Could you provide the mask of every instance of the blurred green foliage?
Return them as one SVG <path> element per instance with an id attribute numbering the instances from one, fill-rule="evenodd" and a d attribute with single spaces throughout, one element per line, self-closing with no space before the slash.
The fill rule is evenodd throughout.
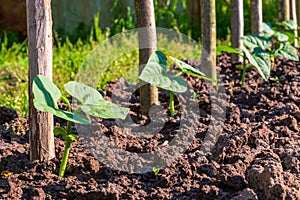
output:
<path id="1" fill-rule="evenodd" d="M 230 21 L 231 13 L 230 0 L 216 0 L 216 8 L 217 30 L 217 36 L 219 40 L 226 40 L 228 35 L 230 34 L 230 26 L 231 22 Z M 263 21 L 269 23 L 274 24 L 277 18 L 278 12 L 277 5 L 277 0 L 264 0 L 262 1 L 263 5 Z M 244 0 L 244 29 L 245 35 L 249 34 L 250 32 L 250 0 Z"/>
<path id="2" fill-rule="evenodd" d="M 5 33 L 0 39 L 0 106 L 3 106 L 11 108 L 20 112 L 22 116 L 28 116 L 28 95 L 27 91 L 28 85 L 28 53 L 27 40 L 21 43 L 18 42 L 16 35 L 9 33 Z M 58 33 L 54 33 L 53 64 L 53 82 L 63 91 L 63 85 L 69 81 L 75 80 L 78 72 L 80 68 L 86 60 L 88 55 L 100 45 L 105 40 L 110 37 L 111 33 L 108 29 L 104 31 L 99 28 L 99 15 L 96 15 L 94 19 L 94 25 L 86 36 L 78 39 L 74 42 L 69 38 L 63 38 Z M 138 69 L 138 48 L 119 57 L 111 63 L 109 67 L 105 66 L 98 66 L 102 67 L 104 76 L 102 76 L 98 84 L 98 89 L 104 89 L 109 81 L 122 77 L 133 69 Z M 199 49 L 197 49 L 198 45 L 184 47 L 184 44 L 180 43 L 180 41 L 174 40 L 171 41 L 164 37 L 157 35 L 161 43 L 158 45 L 166 49 L 162 49 L 175 57 L 183 56 L 187 58 L 190 58 L 199 56 Z M 175 49 L 180 49 L 185 50 L 180 55 L 176 55 L 171 51 Z M 121 30 L 125 30 L 126 23 L 122 23 L 118 25 Z M 106 47 L 112 50 L 113 45 Z M 129 39 L 127 43 L 132 42 Z"/>
<path id="3" fill-rule="evenodd" d="M 0 106 L 4 106 L 10 108 L 12 108 L 20 112 L 22 116 L 26 116 L 28 113 L 28 108 L 27 79 L 27 70 L 28 58 L 27 41 L 20 43 L 14 42 L 17 40 L 15 35 L 11 33 L 4 33 L 0 39 L 0 92 L 1 96 L 0 101 Z"/>
<path id="4" fill-rule="evenodd" d="M 129 29 L 134 29 L 136 25 L 135 10 L 129 7 L 125 7 L 118 10 L 116 6 L 120 0 L 116 0 L 111 12 L 117 13 L 112 21 L 112 26 L 105 30 L 101 30 L 98 25 L 100 18 L 98 13 L 94 19 L 94 23 L 89 33 L 83 33 L 84 25 L 80 23 L 77 33 L 69 37 L 65 37 L 62 29 L 54 33 L 53 73 L 54 81 L 61 90 L 64 83 L 75 79 L 78 71 L 85 60 L 87 55 L 92 51 L 108 37 Z M 12 108 L 20 112 L 25 117 L 28 113 L 27 77 L 28 65 L 28 58 L 27 41 L 19 42 L 16 34 L 8 32 L 0 35 L 0 91 L 1 95 L 0 102 L 0 106 L 4 106 Z M 191 24 L 191 18 L 189 8 L 194 5 L 188 5 L 194 0 L 154 0 L 156 21 L 156 26 L 172 29 L 192 37 L 195 41 L 201 37 L 200 23 Z M 120 77 L 135 66 L 137 66 L 138 60 L 138 51 L 132 51 L 122 56 L 112 63 L 110 67 L 101 81 L 98 85 L 99 89 L 103 89 L 109 81 Z M 230 31 L 230 0 L 216 0 L 217 34 L 218 40 L 224 43 L 228 43 Z M 263 14 L 265 22 L 275 23 L 277 16 L 277 0 L 263 0 Z M 164 50 L 170 55 L 181 57 L 190 58 L 199 56 L 191 53 L 196 51 L 194 47 L 184 54 L 178 56 L 172 52 L 172 49 L 182 48 L 180 42 L 175 41 L 161 40 L 162 46 L 169 48 Z M 245 35 L 250 32 L 250 0 L 244 0 Z M 192 17 L 198 19 L 197 15 Z"/>

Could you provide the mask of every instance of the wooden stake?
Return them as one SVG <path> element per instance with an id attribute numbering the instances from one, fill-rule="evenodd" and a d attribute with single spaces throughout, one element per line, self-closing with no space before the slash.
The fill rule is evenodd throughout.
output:
<path id="1" fill-rule="evenodd" d="M 296 10 L 297 16 L 297 22 L 299 27 L 300 25 L 300 1 L 298 1 L 300 0 L 296 1 L 296 6 L 297 6 Z"/>
<path id="2" fill-rule="evenodd" d="M 290 20 L 290 4 L 289 0 L 278 0 L 278 19 L 280 22 Z"/>
<path id="3" fill-rule="evenodd" d="M 30 153 L 30 161 L 37 160 L 44 161 L 49 160 L 55 157 L 53 127 L 53 114 L 38 111 L 34 108 L 33 104 L 32 81 L 36 75 L 41 74 L 46 76 L 52 80 L 52 27 L 51 4 L 51 0 L 26 0 L 27 8 L 27 23 L 28 37 L 29 59 L 29 70 L 28 74 L 29 86 L 29 131 Z"/>
<path id="4" fill-rule="evenodd" d="M 290 19 L 294 21 L 297 25 L 297 10 L 296 6 L 297 8 L 296 0 L 290 0 Z M 298 47 L 298 33 L 297 28 L 294 32 L 294 33 L 296 37 L 294 41 L 294 47 Z"/>
<path id="5" fill-rule="evenodd" d="M 244 37 L 244 23 L 243 0 L 231 0 L 231 42 L 233 47 L 241 49 L 243 42 L 241 38 L 243 35 Z M 236 54 L 232 54 L 231 57 L 232 62 L 242 62 L 242 57 Z"/>
<path id="6" fill-rule="evenodd" d="M 148 29 L 139 29 L 138 33 L 139 41 L 139 72 L 140 74 L 144 67 L 152 53 L 156 50 L 156 44 L 157 40 L 156 35 L 155 24 L 154 5 L 153 0 L 135 0 L 135 6 L 138 28 L 150 28 Z M 158 104 L 158 90 L 156 87 L 149 84 L 145 84 L 140 89 L 140 94 L 141 110 L 142 114 L 147 115 L 150 108 L 153 104 Z"/>
<path id="7" fill-rule="evenodd" d="M 205 74 L 216 80 L 217 80 L 216 65 L 216 21 L 215 0 L 206 0 L 201 2 L 201 24 L 202 48 L 201 69 Z"/>
<path id="8" fill-rule="evenodd" d="M 251 0 L 251 34 L 260 34 L 261 30 L 261 27 L 263 22 L 262 5 L 262 0 Z"/>

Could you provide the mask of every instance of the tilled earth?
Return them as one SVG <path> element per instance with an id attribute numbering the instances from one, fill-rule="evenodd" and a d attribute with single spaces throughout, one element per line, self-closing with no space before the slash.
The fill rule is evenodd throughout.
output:
<path id="1" fill-rule="evenodd" d="M 87 137 L 81 137 L 79 142 L 73 143 L 68 162 L 69 167 L 64 178 L 57 176 L 60 162 L 64 148 L 64 142 L 59 138 L 55 138 L 56 158 L 48 162 L 29 162 L 28 126 L 27 119 L 20 118 L 17 112 L 0 106 L 0 170 L 1 174 L 0 183 L 0 199 L 161 199 L 234 199 L 238 200 L 271 199 L 300 199 L 300 68 L 299 62 L 293 62 L 277 58 L 271 76 L 279 79 L 275 81 L 265 81 L 257 75 L 256 69 L 248 69 L 245 88 L 240 88 L 240 71 L 230 63 L 230 57 L 226 54 L 222 54 L 218 59 L 218 66 L 225 90 L 225 94 L 218 94 L 219 102 L 216 104 L 207 84 L 201 79 L 186 76 L 187 81 L 197 94 L 192 95 L 193 100 L 197 100 L 200 112 L 192 114 L 192 118 L 186 119 L 184 111 L 186 104 L 179 97 L 176 102 L 176 107 L 178 111 L 174 118 L 170 117 L 167 110 L 168 104 L 168 93 L 160 91 L 160 102 L 164 109 L 152 116 L 152 122 L 146 117 L 139 114 L 139 97 L 128 90 L 119 91 L 118 87 L 123 81 L 112 82 L 108 85 L 105 98 L 114 100 L 112 94 L 131 100 L 122 104 L 131 107 L 130 115 L 133 120 L 140 125 L 149 125 L 156 120 L 162 120 L 164 125 L 162 129 L 154 133 L 152 137 L 135 137 L 138 133 L 132 133 L 133 130 L 148 130 L 119 127 L 119 123 L 112 120 L 93 119 L 93 126 L 102 133 L 87 128 Z M 132 173 L 124 171 L 105 165 L 103 160 L 94 158 L 92 148 L 86 148 L 85 143 L 93 143 L 94 147 L 104 145 L 102 141 L 88 140 L 101 134 L 118 148 L 127 152 L 140 153 L 152 153 L 160 150 L 172 143 L 181 130 L 189 135 L 193 134 L 193 139 L 187 146 L 184 152 L 178 155 L 173 151 L 175 160 L 159 167 L 160 171 L 155 175 L 150 169 L 137 173 Z M 112 161 L 112 167 L 123 158 L 110 157 L 103 153 L 103 157 Z M 212 107 L 217 107 L 217 111 L 226 111 L 225 115 L 219 115 L 212 111 Z M 64 121 L 56 119 L 56 125 L 66 126 Z M 141 166 L 149 164 L 142 158 Z M 186 121 L 185 126 L 180 126 L 181 122 Z M 207 144 L 212 144 L 206 148 L 202 148 Z M 186 61 L 194 64 L 198 62 L 192 61 Z M 211 131 L 209 137 L 206 131 Z"/>

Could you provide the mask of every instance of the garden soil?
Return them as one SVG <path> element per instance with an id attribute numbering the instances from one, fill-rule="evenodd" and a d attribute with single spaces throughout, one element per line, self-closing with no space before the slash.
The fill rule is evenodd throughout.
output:
<path id="1" fill-rule="evenodd" d="M 300 63 L 277 58 L 270 76 L 278 78 L 273 81 L 265 81 L 258 76 L 256 69 L 248 69 L 245 88 L 240 88 L 240 70 L 230 63 L 230 58 L 228 54 L 223 54 L 217 58 L 218 67 L 226 93 L 222 97 L 221 104 L 225 107 L 224 124 L 217 134 L 216 143 L 211 150 L 204 155 L 199 155 L 202 146 L 205 142 L 205 136 L 213 119 L 218 121 L 218 117 L 212 117 L 212 99 L 208 89 L 208 84 L 201 79 L 188 76 L 184 77 L 197 94 L 193 98 L 198 101 L 200 111 L 193 123 L 194 139 L 183 154 L 179 156 L 165 167 L 161 168 L 158 174 L 154 174 L 151 170 L 143 173 L 131 173 L 118 170 L 106 166 L 92 155 L 89 148 L 83 145 L 83 140 L 73 143 L 69 158 L 68 169 L 64 178 L 58 176 L 59 165 L 64 149 L 64 141 L 60 138 L 55 138 L 56 158 L 48 162 L 29 162 L 28 125 L 27 119 L 21 118 L 17 112 L 4 107 L 0 107 L 0 199 L 142 199 L 233 199 L 237 200 L 274 199 L 288 199 L 295 200 L 300 199 Z M 121 128 L 112 120 L 93 119 L 93 123 L 100 127 L 106 137 L 119 148 L 130 152 L 143 153 L 156 151 L 169 143 L 178 133 L 180 121 L 193 119 L 184 119 L 182 113 L 178 112 L 174 118 L 167 116 L 164 127 L 150 138 L 138 138 Z M 148 124 L 150 119 L 139 114 L 139 95 L 131 95 L 128 105 L 131 109 L 130 114 L 133 120 L 140 124 Z M 168 93 L 160 91 L 160 104 L 165 107 L 164 114 L 168 114 Z M 105 91 L 106 99 L 110 99 L 113 92 L 117 92 L 116 81 L 110 83 Z M 66 122 L 55 118 L 56 125 L 65 126 Z M 175 105 L 178 110 L 181 104 L 178 98 Z M 186 61 L 196 66 L 197 61 Z M 125 89 L 118 96 L 127 94 Z"/>

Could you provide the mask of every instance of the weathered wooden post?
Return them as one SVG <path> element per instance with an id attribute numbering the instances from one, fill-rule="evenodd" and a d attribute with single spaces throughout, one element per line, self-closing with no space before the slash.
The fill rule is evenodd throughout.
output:
<path id="1" fill-rule="evenodd" d="M 290 0 L 290 19 L 296 22 L 297 24 L 297 10 L 296 12 L 297 8 L 296 10 L 297 5 L 296 4 L 296 0 Z M 298 47 L 298 33 L 297 28 L 294 32 L 294 33 L 296 37 L 294 41 L 294 46 L 297 47 Z"/>
<path id="2" fill-rule="evenodd" d="M 30 153 L 30 160 L 38 160 L 43 161 L 51 159 L 55 157 L 53 127 L 53 114 L 38 111 L 34 108 L 33 103 L 32 83 L 35 76 L 41 74 L 46 76 L 52 80 L 52 27 L 51 4 L 51 0 L 26 0 L 27 8 L 27 23 L 28 37 L 29 59 L 29 69 L 28 73 L 29 87 L 29 131 Z"/>
<path id="3" fill-rule="evenodd" d="M 135 6 L 138 28 L 146 28 L 144 29 L 139 29 L 138 35 L 139 41 L 139 73 L 143 72 L 142 71 L 144 66 L 147 62 L 152 53 L 156 50 L 156 46 L 157 38 L 156 38 L 154 6 L 153 0 L 135 0 Z M 144 84 L 140 89 L 140 94 L 141 110 L 142 114 L 147 115 L 150 108 L 153 104 L 158 104 L 158 90 L 156 87 L 149 84 Z"/>
<path id="4" fill-rule="evenodd" d="M 297 18 L 298 26 L 300 26 L 300 1 L 296 1 L 296 6 L 297 6 L 296 10 L 297 14 Z"/>
<path id="5" fill-rule="evenodd" d="M 237 48 L 241 48 L 243 44 L 241 37 L 244 36 L 244 23 L 243 0 L 231 0 L 231 42 L 233 47 Z M 242 57 L 236 54 L 232 54 L 231 57 L 232 62 L 235 62 L 242 61 Z"/>
<path id="6" fill-rule="evenodd" d="M 190 23 L 191 23 L 190 25 L 192 28 L 192 37 L 198 37 L 194 39 L 199 39 L 199 36 L 198 34 L 201 33 L 201 0 L 190 0 L 188 1 L 187 2 L 187 6 L 189 11 Z"/>
<path id="7" fill-rule="evenodd" d="M 251 0 L 251 33 L 254 34 L 260 34 L 261 30 L 261 26 L 263 22 L 262 5 L 262 0 Z"/>
<path id="8" fill-rule="evenodd" d="M 290 19 L 290 4 L 289 0 L 278 0 L 278 17 L 279 21 L 286 21 Z"/>
<path id="9" fill-rule="evenodd" d="M 201 70 L 207 75 L 216 80 L 217 80 L 216 65 L 216 21 L 215 4 L 215 0 L 203 0 L 201 4 L 201 22 L 202 50 L 203 48 L 202 53 L 201 64 L 202 68 Z"/>

